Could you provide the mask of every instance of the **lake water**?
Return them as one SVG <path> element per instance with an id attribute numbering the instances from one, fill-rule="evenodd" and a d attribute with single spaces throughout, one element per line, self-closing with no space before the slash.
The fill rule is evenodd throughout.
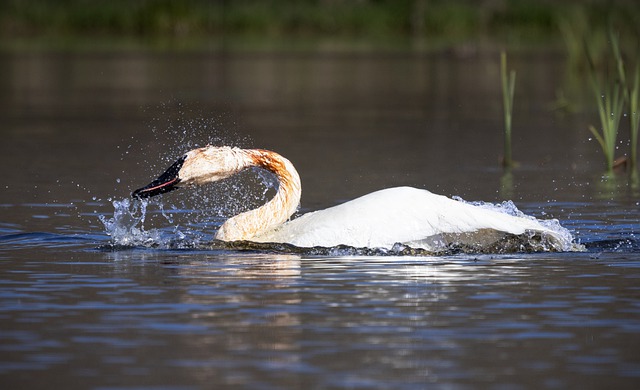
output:
<path id="1" fill-rule="evenodd" d="M 601 156 L 586 127 L 598 121 L 580 85 L 580 76 L 569 73 L 559 52 L 537 50 L 509 55 L 510 66 L 517 71 L 514 117 L 514 157 L 520 165 L 508 175 L 499 166 L 502 125 L 498 54 L 415 53 L 114 51 L 23 50 L 0 53 L 0 161 L 2 180 L 0 195 L 0 388 L 184 389 L 237 388 L 273 389 L 322 388 L 378 389 L 469 388 L 515 389 L 632 388 L 640 387 L 640 190 L 624 175 L 603 179 Z M 361 256 L 338 252 L 322 255 L 206 247 L 216 225 L 234 213 L 256 206 L 272 195 L 273 180 L 253 170 L 212 188 L 172 193 L 149 205 L 140 241 L 131 247 L 115 246 L 100 219 L 113 219 L 115 204 L 158 175 L 183 151 L 209 143 L 273 149 L 292 160 L 303 178 L 302 212 L 330 206 L 383 187 L 409 185 L 464 199 L 497 202 L 512 200 L 520 210 L 540 218 L 558 218 L 586 248 L 585 252 L 557 253 L 465 254 L 446 256 Z M 576 99 L 578 113 L 552 111 L 559 93 Z"/>

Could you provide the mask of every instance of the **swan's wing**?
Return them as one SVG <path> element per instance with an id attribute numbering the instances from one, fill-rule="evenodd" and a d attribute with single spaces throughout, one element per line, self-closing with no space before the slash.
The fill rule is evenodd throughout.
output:
<path id="1" fill-rule="evenodd" d="M 277 229 L 257 238 L 257 241 L 270 242 L 285 242 L 302 247 L 348 245 L 356 247 L 376 247 L 389 248 L 398 242 L 433 250 L 432 241 L 444 234 L 462 234 L 488 230 L 519 235 L 529 230 L 554 235 L 552 231 L 533 218 L 517 217 L 494 210 L 455 200 L 423 190 L 406 187 L 400 187 L 378 191 L 331 208 L 307 214 L 283 225 Z"/>

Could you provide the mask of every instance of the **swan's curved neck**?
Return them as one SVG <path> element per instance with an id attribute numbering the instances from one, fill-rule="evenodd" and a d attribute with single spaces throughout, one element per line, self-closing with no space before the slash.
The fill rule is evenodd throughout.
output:
<path id="1" fill-rule="evenodd" d="M 278 180 L 278 189 L 276 195 L 268 202 L 259 208 L 242 213 L 227 220 L 220 228 L 216 235 L 216 239 L 227 241 L 249 240 L 282 224 L 296 211 L 299 205 L 301 194 L 301 185 L 299 175 L 291 162 L 277 153 L 260 149 L 248 149 L 240 151 L 247 166 L 255 166 L 263 168 L 275 174 Z"/>

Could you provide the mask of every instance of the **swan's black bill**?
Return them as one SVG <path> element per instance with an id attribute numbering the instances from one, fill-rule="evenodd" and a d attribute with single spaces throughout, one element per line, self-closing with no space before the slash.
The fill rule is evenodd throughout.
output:
<path id="1" fill-rule="evenodd" d="M 186 156 L 183 156 L 168 168 L 163 174 L 146 186 L 136 190 L 132 193 L 132 197 L 141 199 L 143 198 L 147 198 L 166 193 L 178 188 L 177 185 L 180 181 L 178 174 L 184 163 Z"/>

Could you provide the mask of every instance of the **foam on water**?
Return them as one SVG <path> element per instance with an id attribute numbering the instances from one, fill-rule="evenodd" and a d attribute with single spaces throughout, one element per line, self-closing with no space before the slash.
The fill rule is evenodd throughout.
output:
<path id="1" fill-rule="evenodd" d="M 561 225 L 559 219 L 539 219 L 526 214 L 519 210 L 515 204 L 510 200 L 499 203 L 494 203 L 479 201 L 466 201 L 456 195 L 452 199 L 465 203 L 499 212 L 516 217 L 524 218 L 536 221 L 546 228 L 553 232 L 558 239 L 558 241 L 561 246 L 559 249 L 562 251 L 579 251 L 584 250 L 583 246 L 575 242 L 575 238 L 569 230 Z M 540 250 L 549 250 L 545 247 L 541 247 Z"/>

